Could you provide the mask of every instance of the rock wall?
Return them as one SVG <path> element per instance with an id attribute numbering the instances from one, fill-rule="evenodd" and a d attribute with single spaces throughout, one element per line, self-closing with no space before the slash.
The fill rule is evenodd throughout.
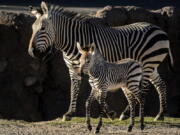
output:
<path id="1" fill-rule="evenodd" d="M 55 55 L 48 63 L 44 64 L 41 63 L 37 60 L 30 57 L 27 52 L 28 44 L 31 34 L 31 26 L 34 20 L 34 18 L 26 13 L 0 11 L 0 89 L 0 118 L 15 119 L 21 119 L 29 121 L 37 121 L 54 119 L 63 115 L 68 109 L 70 98 L 70 81 L 67 68 L 64 63 L 61 53 Z M 180 31 L 179 27 L 180 18 L 177 10 L 172 7 L 167 7 L 154 11 L 150 11 L 136 7 L 112 7 L 108 6 L 97 12 L 96 17 L 99 17 L 102 22 L 114 27 L 139 21 L 145 21 L 153 23 L 163 28 L 168 33 L 171 43 L 174 59 L 175 57 L 175 69 L 177 72 L 176 76 L 172 76 L 165 67 L 166 66 L 166 62 L 162 64 L 160 70 L 167 82 L 168 86 L 168 106 L 169 104 L 168 114 L 172 116 L 180 116 L 179 100 L 180 96 L 179 87 L 180 89 L 179 82 L 180 78 L 179 73 L 179 56 L 178 52 L 180 48 L 178 45 L 180 42 Z M 109 93 L 108 103 L 112 109 L 120 113 L 127 103 L 127 102 L 121 90 L 113 93 Z M 84 78 L 81 88 L 81 92 L 78 101 L 77 116 L 84 116 L 85 112 L 84 108 L 86 98 L 88 97 L 90 88 L 87 82 L 87 77 Z M 158 100 L 157 93 L 152 89 L 147 98 L 147 102 L 145 111 L 147 115 L 155 115 L 158 110 Z M 94 107 L 93 115 L 97 117 L 97 109 Z"/>

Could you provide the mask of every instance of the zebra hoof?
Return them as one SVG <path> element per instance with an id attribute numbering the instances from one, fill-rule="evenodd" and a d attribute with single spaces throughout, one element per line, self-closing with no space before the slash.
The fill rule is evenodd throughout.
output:
<path id="1" fill-rule="evenodd" d="M 88 125 L 88 130 L 91 131 L 92 130 L 92 126 L 90 125 Z"/>
<path id="2" fill-rule="evenodd" d="M 95 134 L 97 134 L 101 131 L 97 130 L 96 129 Z"/>
<path id="3" fill-rule="evenodd" d="M 71 121 L 72 117 L 71 117 L 67 115 L 63 115 L 63 117 L 62 121 Z"/>
<path id="4" fill-rule="evenodd" d="M 143 130 L 144 130 L 145 126 L 143 123 L 141 126 L 140 124 L 140 129 Z"/>
<path id="5" fill-rule="evenodd" d="M 121 121 L 125 120 L 129 118 L 129 116 L 124 114 L 121 114 L 119 120 Z"/>
<path id="6" fill-rule="evenodd" d="M 132 130 L 132 126 L 131 124 L 128 128 L 127 132 L 131 132 Z"/>
<path id="7" fill-rule="evenodd" d="M 159 120 L 164 121 L 164 115 L 162 113 L 161 115 L 157 115 L 154 120 L 154 121 L 158 121 Z"/>

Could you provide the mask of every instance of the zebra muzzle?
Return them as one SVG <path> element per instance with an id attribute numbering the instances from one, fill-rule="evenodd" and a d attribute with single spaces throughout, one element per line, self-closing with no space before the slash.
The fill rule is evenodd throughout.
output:
<path id="1" fill-rule="evenodd" d="M 28 52 L 31 57 L 35 57 L 33 52 L 34 48 L 30 48 L 29 47 Z"/>
<path id="2" fill-rule="evenodd" d="M 46 62 L 51 59 L 53 52 L 54 49 L 51 47 L 50 46 L 47 50 L 47 51 L 42 54 L 42 59 L 41 57 L 42 61 L 42 62 Z"/>

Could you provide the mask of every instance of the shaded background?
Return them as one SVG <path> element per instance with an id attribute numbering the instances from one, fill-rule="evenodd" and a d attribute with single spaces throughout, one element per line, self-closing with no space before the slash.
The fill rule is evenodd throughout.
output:
<path id="1" fill-rule="evenodd" d="M 154 9 L 161 8 L 165 6 L 171 6 L 180 7 L 180 1 L 178 0 L 45 0 L 45 2 L 53 3 L 54 4 L 58 4 L 63 6 L 72 7 L 103 7 L 107 5 L 113 5 L 128 6 L 126 5 L 133 6 L 137 6 L 142 7 L 148 9 Z M 0 0 L 0 4 L 3 5 L 22 5 L 20 6 L 32 5 L 39 6 L 39 5 L 41 2 L 41 0 Z"/>
<path id="2" fill-rule="evenodd" d="M 29 121 L 37 121 L 54 119 L 63 115 L 68 109 L 70 98 L 70 79 L 68 74 L 68 70 L 64 63 L 61 53 L 55 54 L 49 62 L 45 64 L 41 64 L 39 61 L 32 58 L 28 55 L 27 49 L 31 34 L 31 26 L 35 18 L 30 15 L 27 10 L 27 6 L 31 5 L 38 6 L 41 2 L 36 0 L 22 1 L 8 0 L 4 1 L 0 0 L 0 89 L 0 118 L 15 119 L 21 119 Z M 117 1 L 113 0 L 72 0 L 74 1 L 67 0 L 63 0 L 60 2 L 56 0 L 54 1 L 47 1 L 51 3 L 57 3 L 82 13 L 89 13 L 99 17 L 102 23 L 105 23 L 111 26 L 118 26 L 140 21 L 146 21 L 155 24 L 159 26 L 168 33 L 175 62 L 176 75 L 172 75 L 167 68 L 167 62 L 166 59 L 159 69 L 163 78 L 166 80 L 168 93 L 168 109 L 167 116 L 180 117 L 180 53 L 180 24 L 180 2 L 176 0 L 121 0 Z M 149 116 L 154 116 L 158 113 L 159 103 L 157 93 L 151 85 L 150 88 L 151 90 L 148 95 L 144 113 Z M 119 115 L 127 103 L 127 102 L 121 90 L 113 93 L 109 93 L 109 97 L 107 100 L 111 108 L 116 111 Z M 83 80 L 81 88 L 81 92 L 78 99 L 77 116 L 84 116 L 85 112 L 85 101 L 88 97 L 90 88 L 86 76 Z M 93 116 L 96 117 L 98 111 L 96 105 L 93 108 Z M 126 6 L 124 7 L 113 7 L 109 6 L 102 8 L 107 5 L 114 5 Z M 145 9 L 155 9 L 150 11 Z M 171 6 L 169 7 L 162 8 L 165 6 Z M 133 7 L 138 6 L 143 8 Z"/>

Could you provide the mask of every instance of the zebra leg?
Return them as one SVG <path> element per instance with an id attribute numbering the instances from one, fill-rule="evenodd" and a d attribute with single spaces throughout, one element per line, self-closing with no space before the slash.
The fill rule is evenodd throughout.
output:
<path id="1" fill-rule="evenodd" d="M 106 115 L 111 121 L 115 119 L 116 115 L 116 112 L 114 111 L 109 110 L 109 107 L 107 103 L 105 102 L 104 106 L 103 111 Z M 90 83 L 91 87 L 95 90 L 92 91 L 94 91 L 93 96 L 94 94 L 94 99 L 95 97 L 97 101 L 99 101 L 101 97 L 100 96 L 98 92 L 99 90 L 93 87 L 93 83 Z M 96 94 L 96 92 L 97 92 L 97 93 Z M 99 104 L 100 104 L 100 103 L 99 102 Z"/>
<path id="2" fill-rule="evenodd" d="M 139 112 L 140 122 L 140 126 L 141 130 L 143 130 L 145 126 L 144 125 L 144 107 L 145 99 L 145 95 L 146 94 L 142 93 L 140 84 L 139 87 L 135 88 L 134 87 L 131 91 L 130 87 L 129 89 L 132 93 L 133 97 L 131 98 L 130 96 L 131 100 L 131 101 L 134 105 L 135 102 L 137 104 L 138 102 L 140 106 L 139 107 Z"/>
<path id="3" fill-rule="evenodd" d="M 144 105 L 145 103 L 145 96 L 149 90 L 149 81 L 148 81 L 150 77 L 149 78 L 149 74 L 147 74 L 145 78 L 142 79 L 140 88 L 144 96 Z M 128 104 L 125 109 L 121 114 L 119 120 L 125 120 L 129 118 L 130 114 L 129 115 L 130 109 L 130 105 Z M 136 105 L 134 106 L 136 106 L 138 102 L 137 103 L 137 99 L 134 104 Z"/>
<path id="4" fill-rule="evenodd" d="M 97 126 L 96 129 L 95 133 L 99 133 L 100 131 L 101 126 L 102 128 L 102 122 L 103 112 L 105 111 L 103 111 L 105 107 L 105 103 L 106 105 L 105 101 L 107 93 L 106 90 L 102 90 L 102 91 L 99 97 L 100 97 L 99 102 L 99 106 L 100 110 L 98 111 L 100 111 L 99 116 L 99 121 Z"/>
<path id="5" fill-rule="evenodd" d="M 70 105 L 68 111 L 68 112 L 63 115 L 63 121 L 67 121 L 71 120 L 71 119 L 74 114 L 76 110 L 76 105 L 77 99 L 80 89 L 81 80 L 81 76 L 78 76 L 75 72 L 73 75 L 72 73 L 71 80 L 71 98 Z"/>
<path id="6" fill-rule="evenodd" d="M 130 108 L 130 123 L 128 127 L 128 132 L 131 132 L 134 125 L 135 109 L 135 105 L 133 100 L 134 100 L 132 95 L 131 94 L 129 95 L 128 93 L 128 97 Z"/>
<path id="7" fill-rule="evenodd" d="M 155 86 L 156 90 L 157 91 L 159 96 L 160 106 L 159 112 L 155 118 L 154 121 L 160 120 L 164 120 L 164 113 L 167 109 L 166 96 L 166 85 L 164 81 L 160 76 L 157 70 L 157 68 L 153 73 L 151 77 L 151 80 L 150 80 L 153 85 Z"/>
<path id="8" fill-rule="evenodd" d="M 130 116 L 130 105 L 128 104 L 125 109 L 121 114 L 119 118 L 120 122 L 121 121 L 128 119 Z M 133 103 L 136 105 L 134 106 L 136 106 L 138 102 Z"/>
<path id="9" fill-rule="evenodd" d="M 131 132 L 134 125 L 135 110 L 135 99 L 133 95 L 129 92 L 128 91 L 127 89 L 123 89 L 123 91 L 128 101 L 130 109 L 130 123 L 128 127 L 128 130 L 126 131 Z"/>
<path id="10" fill-rule="evenodd" d="M 100 114 L 99 114 L 99 122 L 98 122 L 98 125 L 97 124 L 96 131 L 95 131 L 96 134 L 100 132 L 100 128 L 102 127 L 102 117 L 103 117 L 103 112 L 102 109 L 100 109 Z M 100 105 L 101 106 L 101 105 Z M 101 107 L 100 108 L 101 108 Z"/>
<path id="11" fill-rule="evenodd" d="M 128 104 L 125 109 L 121 114 L 119 119 L 120 121 L 128 119 L 130 114 L 129 115 L 130 108 L 129 104 Z"/>
<path id="12" fill-rule="evenodd" d="M 108 106 L 106 102 L 105 103 L 104 112 L 106 115 L 111 121 L 115 119 L 116 115 L 116 112 L 114 111 L 110 111 Z"/>
<path id="13" fill-rule="evenodd" d="M 92 102 L 94 99 L 95 95 L 95 91 L 96 90 L 92 89 L 91 93 L 86 102 L 86 119 L 87 127 L 89 130 L 90 132 L 92 129 L 90 118 L 91 112 L 90 114 Z"/>
<path id="14" fill-rule="evenodd" d="M 144 96 L 143 96 L 139 99 L 141 99 L 139 102 L 140 106 L 139 111 L 140 122 L 140 126 L 141 130 L 143 130 L 145 126 L 144 123 Z"/>

